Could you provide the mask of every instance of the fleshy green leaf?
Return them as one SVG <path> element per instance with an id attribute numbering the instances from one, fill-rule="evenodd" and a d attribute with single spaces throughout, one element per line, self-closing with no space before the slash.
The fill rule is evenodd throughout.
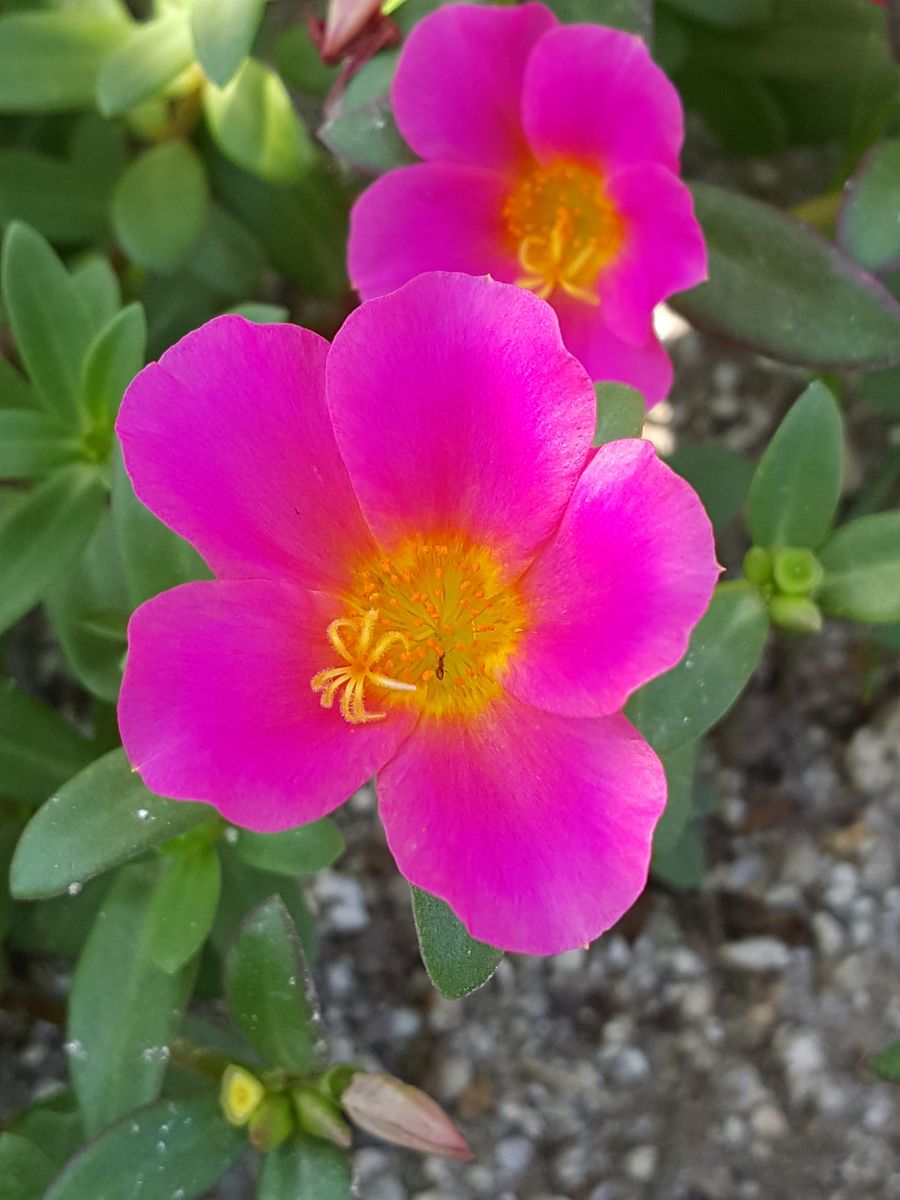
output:
<path id="1" fill-rule="evenodd" d="M 184 141 L 170 141 L 147 150 L 130 164 L 119 180 L 113 197 L 113 227 L 127 255 L 140 265 L 162 273 L 173 272 L 186 261 L 202 235 L 209 211 L 209 193 L 204 167 L 195 150 Z"/>
<path id="2" fill-rule="evenodd" d="M 149 922 L 149 955 L 154 963 L 168 973 L 175 973 L 193 958 L 203 945 L 212 927 L 220 894 L 221 878 L 220 860 L 214 846 L 207 844 L 178 850 L 170 855 L 163 875 L 155 891 L 150 905 Z"/>
<path id="3" fill-rule="evenodd" d="M 239 221 L 226 210 L 215 204 L 211 209 L 204 232 L 189 263 L 190 271 L 213 290 L 229 296 L 247 296 L 256 290 L 267 264 L 266 254 L 256 237 Z"/>
<path id="4" fill-rule="evenodd" d="M 900 414 L 900 367 L 868 373 L 861 382 L 860 393 L 863 399 L 875 407 L 892 415 Z"/>
<path id="5" fill-rule="evenodd" d="M 700 113 L 710 130 L 729 151 L 737 154 L 770 155 L 782 149 L 787 143 L 789 134 L 786 117 L 773 88 L 767 80 L 756 78 L 741 78 L 691 61 L 690 69 L 683 72 L 678 82 L 684 105 Z"/>
<path id="6" fill-rule="evenodd" d="M 358 170 L 378 174 L 415 161 L 414 156 L 398 131 L 392 110 L 389 91 L 398 56 L 394 52 L 378 54 L 353 76 L 335 108 L 330 110 L 328 118 L 318 131 L 319 138 L 335 155 Z"/>
<path id="7" fill-rule="evenodd" d="M 0 112 L 43 112 L 92 107 L 97 76 L 106 56 L 127 36 L 129 24 L 86 12 L 15 12 L 0 18 Z"/>
<path id="8" fill-rule="evenodd" d="M 313 959 L 317 948 L 316 925 L 297 881 L 253 867 L 236 856 L 228 842 L 220 842 L 219 846 L 222 863 L 223 880 L 221 897 L 212 934 L 212 941 L 219 956 L 225 958 L 241 923 L 248 913 L 273 895 L 280 897 L 298 931 L 303 949 L 308 961 Z"/>
<path id="9" fill-rule="evenodd" d="M 698 741 L 690 741 L 660 757 L 665 769 L 667 785 L 667 801 L 665 810 L 654 832 L 653 845 L 654 856 L 667 854 L 676 846 L 692 816 L 692 800 Z"/>
<path id="10" fill-rule="evenodd" d="M 73 1157 L 50 1187 L 43 1200 L 171 1200 L 175 1197 L 191 1200 L 205 1194 L 246 1150 L 246 1133 L 228 1126 L 221 1114 L 215 1095 L 208 1094 L 162 1101 L 133 1112 L 105 1131 Z"/>
<path id="11" fill-rule="evenodd" d="M 77 428 L 78 383 L 81 363 L 93 336 L 91 319 L 69 275 L 47 242 L 27 225 L 17 222 L 9 225 L 3 242 L 2 293 L 18 349 L 29 376 L 46 407 Z"/>
<path id="12" fill-rule="evenodd" d="M 121 460 L 117 454 L 113 472 L 112 513 L 122 558 L 124 573 L 132 605 L 136 606 L 147 599 L 182 583 L 211 577 L 196 550 L 160 522 L 136 497 Z"/>
<path id="13" fill-rule="evenodd" d="M 871 1063 L 872 1069 L 882 1077 L 892 1082 L 900 1082 L 900 1039 L 891 1044 L 872 1058 Z"/>
<path id="14" fill-rule="evenodd" d="M 320 1138 L 294 1136 L 265 1156 L 256 1195 L 258 1200 L 319 1200 L 351 1200 L 353 1193 L 350 1166 L 347 1155 L 336 1146 Z"/>
<path id="15" fill-rule="evenodd" d="M 275 64 L 281 76 L 291 88 L 321 98 L 325 97 L 340 73 L 340 67 L 325 65 L 311 38 L 308 29 L 302 25 L 296 25 L 282 33 L 275 46 Z"/>
<path id="16" fill-rule="evenodd" d="M 68 429 L 47 413 L 31 409 L 11 409 L 0 409 L 0 479 L 29 479 L 46 473 L 61 465 L 76 461 L 81 455 L 81 447 Z"/>
<path id="17" fill-rule="evenodd" d="M 826 613 L 862 622 L 885 623 L 900 620 L 900 510 L 864 516 L 836 530 L 823 545 L 818 557 L 825 572 L 825 578 L 816 596 L 817 602 Z"/>
<path id="18" fill-rule="evenodd" d="M 738 342 L 778 360 L 824 370 L 888 366 L 900 361 L 900 307 L 893 297 L 844 254 L 800 222 L 759 201 L 705 183 L 692 185 L 696 211 L 706 237 L 709 253 L 709 281 L 675 298 L 671 304 L 696 326 Z"/>
<path id="19" fill-rule="evenodd" d="M 0 355 L 0 408 L 27 409 L 32 409 L 38 406 L 34 391 L 24 376 L 5 358 Z"/>
<path id="20" fill-rule="evenodd" d="M 12 893 L 22 900 L 56 895 L 179 834 L 211 817 L 209 806 L 164 799 L 150 792 L 130 767 L 122 750 L 116 749 L 96 760 L 62 787 L 34 816 L 25 830 L 14 857 L 10 881 Z"/>
<path id="21" fill-rule="evenodd" d="M 191 7 L 191 20 L 197 57 L 206 75 L 214 84 L 225 86 L 250 52 L 265 6 L 265 0 L 193 0 Z"/>
<path id="22" fill-rule="evenodd" d="M 38 1145 L 57 1168 L 70 1156 L 84 1139 L 84 1132 L 74 1093 L 69 1088 L 33 1102 L 24 1109 L 15 1113 L 9 1122 L 10 1131 Z"/>
<path id="23" fill-rule="evenodd" d="M 71 278 L 79 297 L 89 314 L 95 333 L 104 329 L 120 309 L 122 304 L 121 288 L 118 277 L 107 259 L 99 255 L 85 256 L 71 271 Z"/>
<path id="24" fill-rule="evenodd" d="M 746 499 L 754 472 L 754 466 L 745 456 L 718 444 L 682 445 L 667 461 L 668 465 L 691 484 L 698 493 L 714 527 L 721 528 L 739 512 Z"/>
<path id="25" fill-rule="evenodd" d="M 125 389 L 144 364 L 146 345 L 146 323 L 142 306 L 137 302 L 121 310 L 95 337 L 88 350 L 83 367 L 80 392 L 82 408 L 90 414 L 100 428 L 111 431 Z"/>
<path id="26" fill-rule="evenodd" d="M 764 601 L 755 589 L 739 582 L 718 586 L 706 614 L 695 628 L 686 654 L 677 666 L 643 687 L 628 704 L 626 713 L 659 753 L 668 753 L 699 737 L 725 714 L 743 689 L 760 660 L 768 631 L 768 616 Z"/>
<path id="27" fill-rule="evenodd" d="M 24 1137 L 9 1133 L 1 1133 L 0 1138 L 0 1181 L 3 1185 L 3 1200 L 36 1200 L 45 1194 L 45 1189 L 55 1173 L 54 1163 L 39 1147 Z"/>
<path id="28" fill-rule="evenodd" d="M 255 59 L 247 59 L 233 79 L 223 89 L 210 84 L 204 91 L 204 110 L 211 135 L 222 152 L 240 167 L 272 183 L 287 184 L 298 182 L 315 161 L 316 152 L 307 132 L 295 111 L 284 85 L 276 73 Z"/>
<path id="29" fill-rule="evenodd" d="M 235 1023 L 253 1047 L 267 1062 L 289 1072 L 304 1075 L 323 1070 L 327 1060 L 314 988 L 296 928 L 280 898 L 273 895 L 252 911 L 239 928 L 227 958 L 225 986 L 230 1012 Z"/>
<path id="30" fill-rule="evenodd" d="M 153 963 L 149 951 L 151 901 L 160 875 L 160 862 L 132 864 L 121 869 L 105 898 L 80 957 L 73 977 L 67 1030 L 70 1073 L 89 1135 L 96 1133 L 137 1106 L 158 1098 L 169 1055 L 168 1044 L 177 1028 L 192 987 L 193 973 L 189 967 L 177 974 L 168 974 Z"/>
<path id="31" fill-rule="evenodd" d="M 417 888 L 411 887 L 413 912 L 422 959 L 432 983 L 448 999 L 457 999 L 469 994 L 485 984 L 492 976 L 503 956 L 503 951 L 471 938 L 459 920 L 445 902 Z"/>
<path id="32" fill-rule="evenodd" d="M 641 438 L 646 412 L 646 403 L 641 393 L 628 385 L 613 383 L 597 383 L 595 387 L 597 398 L 597 420 L 593 445 L 598 446 L 604 443 L 624 438 Z"/>
<path id="33" fill-rule="evenodd" d="M 242 316 L 251 321 L 262 324 L 286 322 L 291 314 L 286 306 L 257 302 L 246 302 L 234 306 L 227 311 L 233 314 Z"/>
<path id="34" fill-rule="evenodd" d="M 88 765 L 94 754 L 92 746 L 54 712 L 23 692 L 10 680 L 1 680 L 0 685 L 0 795 L 27 805 L 40 804 L 71 776 Z"/>
<path id="35" fill-rule="evenodd" d="M 104 62 L 99 74 L 97 89 L 97 101 L 100 111 L 107 116 L 120 114 L 159 93 L 194 61 L 194 50 L 187 13 L 175 10 L 165 15 L 135 27 L 129 36 Z"/>
<path id="36" fill-rule="evenodd" d="M 118 696 L 126 648 L 126 627 L 131 608 L 125 588 L 121 562 L 110 513 L 106 511 L 84 553 L 72 568 L 60 576 L 43 597 L 44 606 L 69 667 L 77 679 L 93 694 L 110 703 L 115 703 Z"/>
<path id="37" fill-rule="evenodd" d="M 870 271 L 880 271 L 897 265 L 900 260 L 900 221 L 897 216 L 900 211 L 900 139 L 886 140 L 869 152 L 853 178 L 847 185 L 838 227 L 838 241 L 861 266 Z"/>
<path id="38" fill-rule="evenodd" d="M 27 148 L 5 147 L 0 150 L 0 226 L 15 220 L 26 221 L 35 229 L 58 244 L 68 244 L 93 241 L 102 237 L 107 227 L 112 186 L 109 180 L 84 171 L 77 164 Z"/>
<path id="39" fill-rule="evenodd" d="M 668 0 L 670 7 L 683 14 L 696 20 L 729 29 L 745 29 L 768 23 L 773 16 L 775 0 Z"/>
<path id="40" fill-rule="evenodd" d="M 582 22 L 597 23 L 647 35 L 650 27 L 652 4 L 647 0 L 550 0 L 549 6 L 564 23 L 578 23 Z"/>
<path id="41" fill-rule="evenodd" d="M 106 493 L 103 482 L 98 473 L 88 467 L 68 466 L 62 468 L 4 512 L 0 525 L 0 576 L 5 581 L 0 596 L 0 630 L 9 627 L 37 602 L 58 576 L 67 569 L 88 543 L 102 515 Z"/>
<path id="42" fill-rule="evenodd" d="M 238 830 L 234 848 L 239 857 L 257 868 L 279 874 L 294 876 L 313 873 L 330 865 L 341 855 L 344 846 L 343 839 L 336 825 L 327 818 L 281 833 L 266 834 L 243 830 Z"/>
<path id="43" fill-rule="evenodd" d="M 843 471 L 843 426 L 841 414 L 833 395 L 823 383 L 813 383 L 803 393 L 788 412 L 761 458 L 751 483 L 748 506 L 748 522 L 755 544 L 766 547 L 789 546 L 815 548 L 825 536 L 832 523 L 840 495 Z"/>
<path id="44" fill-rule="evenodd" d="M 683 828 L 676 842 L 662 850 L 654 851 L 651 868 L 655 877 L 663 882 L 681 890 L 689 890 L 699 887 L 703 879 L 706 858 L 702 823 L 688 822 Z"/>

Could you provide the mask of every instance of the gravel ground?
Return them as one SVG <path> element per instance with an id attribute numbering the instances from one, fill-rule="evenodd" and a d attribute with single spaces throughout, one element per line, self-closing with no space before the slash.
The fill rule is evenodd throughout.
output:
<path id="1" fill-rule="evenodd" d="M 461 1002 L 446 1002 L 431 989 L 417 956 L 407 891 L 386 850 L 369 789 L 358 794 L 338 817 L 348 838 L 348 855 L 311 887 L 323 931 L 317 976 L 336 1056 L 395 1073 L 431 1092 L 460 1123 L 476 1155 L 471 1165 L 424 1159 L 361 1139 L 355 1157 L 361 1197 L 377 1200 L 900 1200 L 900 1089 L 879 1081 L 866 1066 L 871 1054 L 900 1034 L 900 659 L 870 648 L 850 629 L 833 623 L 815 639 L 774 638 L 761 669 L 738 706 L 705 743 L 699 769 L 719 800 L 708 830 L 709 865 L 700 891 L 681 895 L 654 884 L 618 928 L 592 946 L 548 961 L 509 956 L 486 988 Z M 801 375 L 714 347 L 670 321 L 679 380 L 671 404 L 655 411 L 653 436 L 662 447 L 713 439 L 754 455 L 799 389 Z M 0 1110 L 47 1090 L 62 1073 L 63 1057 L 55 1027 L 0 1013 Z M 865 477 L 869 455 L 885 441 L 877 416 L 853 415 L 849 486 Z M 722 560 L 733 565 L 744 547 L 736 528 L 722 540 Z M 236 1174 L 219 1194 L 241 1200 L 253 1194 L 247 1179 Z M 56 967 L 35 965 L 51 993 L 65 984 Z"/>

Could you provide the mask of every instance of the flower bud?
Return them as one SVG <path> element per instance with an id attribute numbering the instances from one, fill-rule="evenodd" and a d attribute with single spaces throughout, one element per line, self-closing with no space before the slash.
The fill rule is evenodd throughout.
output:
<path id="1" fill-rule="evenodd" d="M 350 1129 L 339 1112 L 335 1104 L 319 1092 L 304 1087 L 300 1087 L 291 1092 L 299 1127 L 313 1136 L 325 1139 L 344 1149 L 348 1149 L 352 1142 Z"/>
<path id="2" fill-rule="evenodd" d="M 822 628 L 823 620 L 821 612 L 815 603 L 806 597 L 778 595 L 771 600 L 769 609 L 772 622 L 781 627 L 794 632 L 810 634 L 819 632 Z"/>
<path id="3" fill-rule="evenodd" d="M 249 1122 L 249 1139 L 254 1148 L 261 1152 L 268 1152 L 282 1143 L 293 1131 L 295 1123 L 292 1104 L 285 1094 L 277 1094 L 266 1098 L 255 1110 Z"/>
<path id="4" fill-rule="evenodd" d="M 772 555 L 762 547 L 753 545 L 746 553 L 743 562 L 744 574 L 748 581 L 758 586 L 762 586 L 770 582 L 772 578 Z"/>
<path id="5" fill-rule="evenodd" d="M 774 580 L 779 591 L 791 595 L 809 595 L 820 585 L 825 574 L 818 560 L 812 552 L 803 548 L 783 548 L 774 553 Z"/>
<path id="6" fill-rule="evenodd" d="M 225 1069 L 222 1077 L 220 1093 L 220 1101 L 223 1112 L 227 1121 L 234 1126 L 241 1126 L 246 1124 L 265 1097 L 265 1088 L 259 1079 L 243 1067 L 232 1064 Z"/>
<path id="7" fill-rule="evenodd" d="M 424 1153 L 467 1161 L 473 1157 L 465 1140 L 438 1104 L 422 1091 L 385 1074 L 358 1072 L 342 1094 L 341 1104 L 345 1112 L 357 1126 L 387 1141 Z"/>

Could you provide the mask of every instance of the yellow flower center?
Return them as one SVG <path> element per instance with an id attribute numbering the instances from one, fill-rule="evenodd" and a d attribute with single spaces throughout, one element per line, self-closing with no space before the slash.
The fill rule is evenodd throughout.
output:
<path id="1" fill-rule="evenodd" d="M 310 681 L 313 690 L 321 694 L 321 705 L 329 709 L 338 697 L 341 715 L 352 725 L 384 720 L 387 706 L 412 703 L 424 714 L 442 717 L 466 717 L 483 710 L 500 691 L 496 676 L 512 654 L 524 624 L 524 608 L 517 590 L 507 579 L 490 551 L 458 537 L 429 541 L 417 538 L 405 541 L 389 555 L 363 565 L 355 572 L 353 591 L 345 597 L 347 610 L 328 625 L 325 635 L 340 664 L 317 672 Z"/>
<path id="2" fill-rule="evenodd" d="M 600 270 L 616 256 L 624 236 L 622 218 L 605 192 L 603 175 L 598 169 L 563 159 L 548 165 L 535 164 L 520 180 L 505 202 L 503 216 L 509 239 L 526 274 L 515 282 L 547 299 L 557 286 L 571 296 L 593 305 L 599 304 L 597 281 Z"/>

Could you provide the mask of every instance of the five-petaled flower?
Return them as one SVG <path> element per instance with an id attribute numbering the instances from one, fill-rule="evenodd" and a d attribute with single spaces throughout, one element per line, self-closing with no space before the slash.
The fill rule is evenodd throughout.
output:
<path id="1" fill-rule="evenodd" d="M 652 329 L 653 308 L 671 294 L 699 283 L 707 273 L 704 242 L 688 191 L 677 176 L 684 118 L 678 94 L 637 36 L 595 25 L 561 26 L 545 6 L 531 3 L 512 8 L 452 3 L 418 23 L 403 50 L 393 86 L 393 104 L 399 129 L 423 162 L 389 172 L 363 193 L 353 209 L 349 250 L 350 276 L 364 299 L 384 294 L 425 270 L 464 271 L 518 284 L 549 300 L 557 312 L 565 342 L 595 380 L 614 380 L 638 387 L 652 404 L 668 392 L 672 365 Z"/>
<path id="2" fill-rule="evenodd" d="M 624 440 L 590 451 L 596 397 L 584 368 L 563 346 L 553 310 L 524 289 L 469 276 L 436 272 L 353 312 L 331 345 L 309 330 L 221 316 L 185 338 L 138 375 L 126 394 L 117 426 L 128 472 L 143 503 L 200 550 L 217 578 L 183 585 L 149 600 L 133 615 L 119 713 L 125 750 L 149 787 L 165 796 L 210 802 L 237 825 L 267 832 L 296 826 L 327 814 L 375 773 L 382 820 L 398 867 L 411 882 L 447 900 L 474 936 L 505 949 L 546 954 L 585 944 L 616 921 L 646 883 L 652 833 L 665 801 L 665 777 L 657 757 L 620 711 L 631 691 L 678 661 L 718 577 L 710 524 L 692 488 L 658 460 L 649 441 Z"/>

